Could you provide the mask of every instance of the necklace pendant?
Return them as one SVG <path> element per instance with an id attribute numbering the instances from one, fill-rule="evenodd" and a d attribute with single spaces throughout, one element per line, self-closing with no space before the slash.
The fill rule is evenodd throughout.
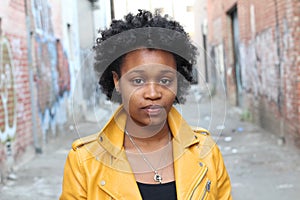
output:
<path id="1" fill-rule="evenodd" d="M 161 184 L 162 183 L 162 179 L 161 175 L 156 172 L 155 171 L 154 180 L 155 182 L 159 182 Z"/>

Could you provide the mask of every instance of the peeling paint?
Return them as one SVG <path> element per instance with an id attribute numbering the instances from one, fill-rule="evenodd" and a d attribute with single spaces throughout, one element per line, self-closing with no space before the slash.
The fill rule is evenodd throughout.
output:
<path id="1" fill-rule="evenodd" d="M 272 29 L 269 29 L 257 35 L 253 41 L 247 46 L 241 42 L 240 46 L 240 50 L 241 62 L 243 81 L 243 85 L 246 91 L 251 92 L 256 96 L 261 95 L 266 96 L 270 100 L 277 102 L 278 98 L 278 89 L 279 79 L 277 71 L 278 71 L 277 67 L 279 60 L 276 49 L 277 49 L 275 38 L 273 38 Z"/>
<path id="2" fill-rule="evenodd" d="M 286 119 L 293 119 L 294 108 L 293 101 L 294 89 L 293 84 L 296 76 L 293 72 L 294 60 L 289 56 L 289 52 L 294 46 L 293 40 L 289 30 L 288 24 L 286 19 L 283 19 L 283 30 L 281 36 L 282 42 L 282 46 L 280 50 L 281 54 L 278 54 L 278 46 L 273 35 L 271 28 L 259 34 L 247 45 L 241 44 L 240 48 L 241 62 L 242 68 L 243 82 L 246 92 L 252 92 L 255 97 L 262 96 L 266 96 L 268 100 L 276 102 L 280 109 L 283 100 L 286 111 L 285 111 Z M 282 99 L 281 94 L 280 92 L 284 92 L 284 99 Z"/>

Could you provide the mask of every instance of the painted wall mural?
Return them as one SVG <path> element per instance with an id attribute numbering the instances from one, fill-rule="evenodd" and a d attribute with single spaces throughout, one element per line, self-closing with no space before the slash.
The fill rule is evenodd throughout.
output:
<path id="1" fill-rule="evenodd" d="M 48 1 L 32 0 L 32 7 L 33 19 L 35 30 L 33 53 L 34 67 L 35 75 L 34 79 L 37 87 L 37 102 L 39 115 L 41 119 L 41 126 L 44 135 L 51 129 L 52 133 L 56 133 L 55 127 L 60 123 L 62 124 L 66 122 L 66 115 L 67 109 L 65 105 L 63 105 L 63 100 L 70 90 L 70 74 L 68 58 L 60 41 L 55 37 L 51 19 L 51 6 Z M 59 121 L 57 118 L 60 116 Z M 54 23 L 60 23 L 59 21 Z"/>
<path id="2" fill-rule="evenodd" d="M 16 93 L 14 79 L 14 68 L 11 51 L 10 45 L 8 41 L 4 36 L 0 36 L 0 142 L 5 143 L 11 140 L 15 137 L 16 132 L 17 120 L 17 108 Z"/>

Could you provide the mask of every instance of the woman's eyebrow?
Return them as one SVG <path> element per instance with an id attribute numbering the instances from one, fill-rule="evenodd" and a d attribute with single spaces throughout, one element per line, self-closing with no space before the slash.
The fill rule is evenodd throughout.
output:
<path id="1" fill-rule="evenodd" d="M 130 70 L 130 71 L 126 73 L 128 74 L 137 73 L 141 74 L 139 73 L 145 73 L 145 70 L 135 69 L 134 70 Z"/>
<path id="2" fill-rule="evenodd" d="M 176 73 L 178 71 L 171 69 L 164 69 L 166 70 L 161 70 L 161 72 L 166 73 L 170 72 L 171 73 Z"/>
<path id="3" fill-rule="evenodd" d="M 131 70 L 125 74 L 129 74 L 127 75 L 136 73 L 139 74 L 143 74 L 147 73 L 147 70 L 141 69 L 135 69 Z M 168 69 L 162 69 L 164 70 L 160 70 L 159 73 L 164 74 L 170 73 L 175 74 L 178 72 L 176 70 Z"/>

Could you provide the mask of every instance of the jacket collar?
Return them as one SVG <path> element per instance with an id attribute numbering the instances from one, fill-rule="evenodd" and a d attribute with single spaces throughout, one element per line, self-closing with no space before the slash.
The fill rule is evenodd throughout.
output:
<path id="1" fill-rule="evenodd" d="M 130 166 L 127 160 L 123 145 L 124 139 L 124 131 L 126 120 L 126 114 L 122 106 L 120 106 L 112 117 L 104 127 L 98 136 L 100 145 L 114 158 L 111 165 L 103 166 L 107 169 L 103 175 L 104 180 L 111 180 L 104 186 L 98 183 L 98 186 L 115 198 L 120 200 L 123 196 L 141 199 L 140 195 L 134 176 L 131 172 Z M 173 135 L 173 146 L 174 168 L 176 183 L 176 187 L 178 199 L 187 199 L 192 192 L 192 188 L 202 180 L 207 171 L 206 165 L 204 164 L 199 165 L 199 155 L 192 152 L 188 147 L 199 143 L 200 139 L 196 137 L 190 126 L 185 121 L 177 110 L 173 106 L 168 115 L 168 120 L 169 126 Z M 133 187 L 129 191 L 127 187 L 117 186 L 126 182 Z M 191 172 L 188 177 L 186 174 L 187 172 Z M 116 170 L 109 170 L 113 168 Z"/>

